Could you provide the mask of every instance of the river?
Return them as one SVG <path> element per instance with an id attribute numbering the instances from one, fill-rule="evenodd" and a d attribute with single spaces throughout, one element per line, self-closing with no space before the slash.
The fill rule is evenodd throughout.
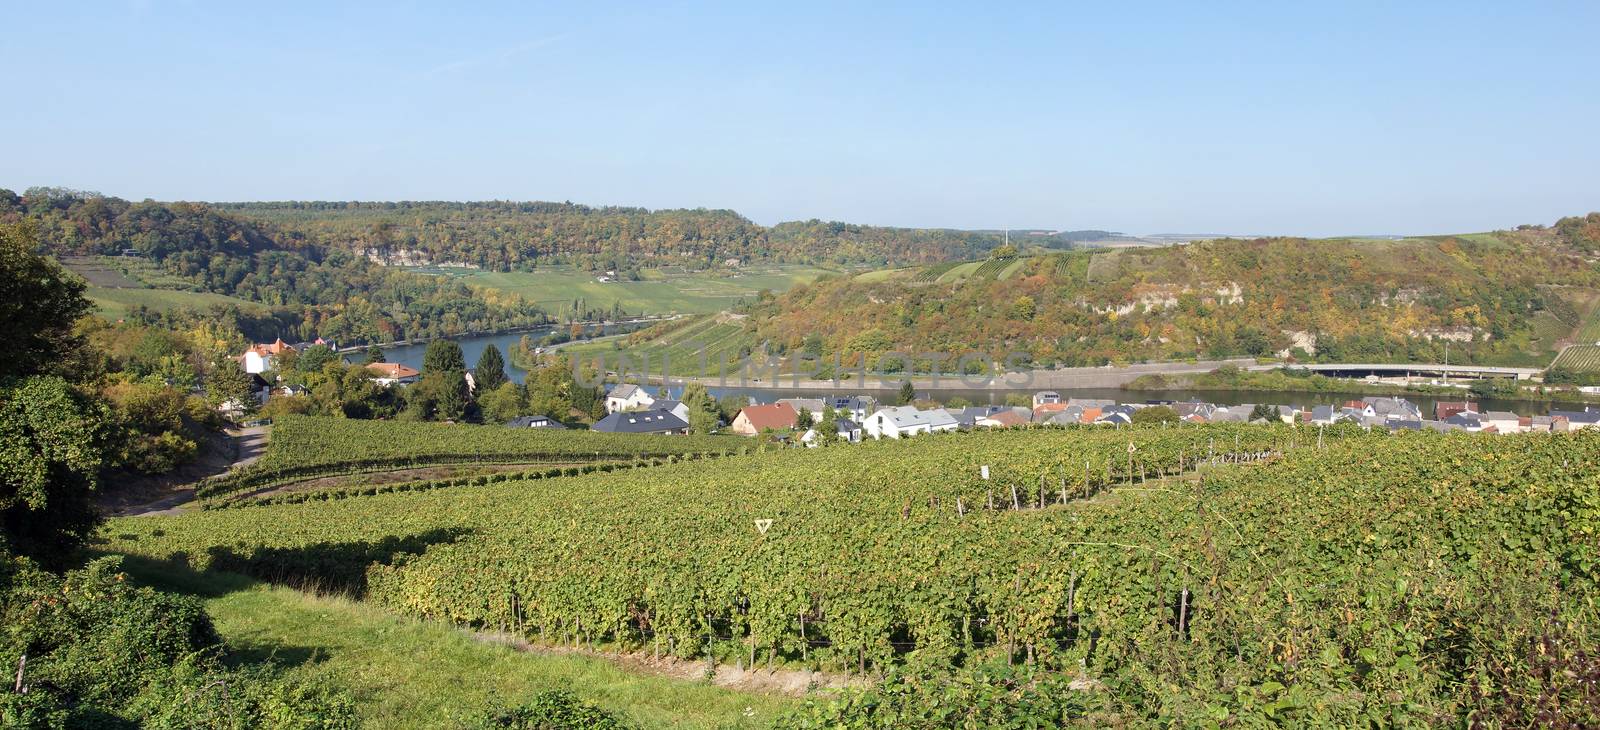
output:
<path id="1" fill-rule="evenodd" d="M 1168 401 L 1201 401 L 1222 405 L 1261 403 L 1302 407 L 1337 404 L 1362 397 L 1360 393 L 1314 393 L 1262 391 L 1161 390 L 1153 391 L 1112 388 L 1055 388 L 1065 397 L 1107 399 L 1122 403 L 1138 403 Z M 882 402 L 892 402 L 899 393 L 893 388 L 853 388 L 846 385 L 836 389 L 762 388 L 758 387 L 712 386 L 707 389 L 715 396 L 744 396 L 760 402 L 770 402 L 780 398 L 809 398 L 863 394 L 872 395 Z M 1503 410 L 1526 416 L 1543 415 L 1553 409 L 1584 410 L 1583 403 L 1525 400 L 1478 399 L 1463 391 L 1461 396 L 1409 395 L 1404 397 L 1421 407 L 1426 417 L 1431 417 L 1436 402 L 1452 400 L 1472 400 L 1478 404 L 1480 411 Z M 524 335 L 536 340 L 563 327 L 549 327 L 526 332 L 456 338 L 470 368 L 488 345 L 495 344 L 507 357 L 508 372 L 515 382 L 522 382 L 527 372 L 510 364 L 509 353 Z M 1030 394 L 1039 388 L 1020 388 L 1012 390 L 984 389 L 942 389 L 935 392 L 935 400 L 946 402 L 959 397 L 975 405 L 1003 404 L 1008 393 Z M 387 360 L 420 369 L 426 344 L 418 344 L 385 348 Z M 673 398 L 681 394 L 682 385 L 672 385 L 668 391 Z M 607 334 L 618 332 L 621 327 L 613 325 L 603 330 Z"/>

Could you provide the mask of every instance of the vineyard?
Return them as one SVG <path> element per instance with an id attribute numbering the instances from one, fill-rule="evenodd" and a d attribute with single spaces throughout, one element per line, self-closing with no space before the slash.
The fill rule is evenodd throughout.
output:
<path id="1" fill-rule="evenodd" d="M 172 519 L 116 521 L 109 549 L 252 573 L 270 579 L 340 585 L 402 613 L 518 633 L 548 644 L 587 644 L 749 664 L 795 664 L 829 671 L 874 674 L 899 664 L 945 667 L 1000 660 L 1072 673 L 1106 689 L 1091 711 L 1144 719 L 1247 716 L 1334 724 L 1429 724 L 1438 718 L 1495 711 L 1505 691 L 1566 691 L 1541 685 L 1523 659 L 1539 640 L 1594 647 L 1594 569 L 1600 557 L 1600 435 L 1481 437 L 1329 430 L 1324 438 L 1285 427 L 1209 427 L 1176 429 L 1048 430 L 941 435 L 841 449 L 789 450 L 602 474 L 198 513 Z"/>
<path id="2" fill-rule="evenodd" d="M 647 368 L 650 373 L 659 375 L 665 366 L 672 375 L 717 375 L 719 362 L 727 362 L 728 372 L 733 372 L 740 361 L 752 352 L 752 337 L 739 320 L 707 316 L 684 323 L 670 323 L 639 333 L 625 351 L 618 350 L 612 341 L 571 345 L 561 350 L 587 363 L 603 360 L 606 369 L 616 371 L 623 370 L 622 356 L 628 358 L 627 370 L 636 373 Z M 702 373 L 702 358 L 706 366 Z"/>
<path id="3" fill-rule="evenodd" d="M 1551 369 L 1564 369 L 1579 373 L 1589 373 L 1600 372 L 1600 345 L 1575 345 L 1565 348 L 1552 364 Z"/>
<path id="4" fill-rule="evenodd" d="M 615 434 L 576 430 L 516 429 L 497 426 L 480 426 L 287 416 L 276 421 L 266 455 L 254 464 L 200 484 L 196 494 L 201 497 L 212 497 L 324 476 L 457 464 L 491 464 L 628 460 L 735 453 L 748 446 L 746 441 L 732 437 Z"/>

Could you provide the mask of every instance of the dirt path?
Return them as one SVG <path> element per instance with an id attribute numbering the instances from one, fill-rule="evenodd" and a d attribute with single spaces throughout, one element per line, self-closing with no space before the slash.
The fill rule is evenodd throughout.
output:
<path id="1" fill-rule="evenodd" d="M 815 690 L 844 688 L 869 684 L 866 678 L 794 669 L 742 669 L 737 666 L 720 664 L 711 669 L 704 660 L 686 660 L 674 657 L 655 657 L 648 653 L 614 653 L 579 648 L 547 646 L 532 643 L 519 636 L 495 632 L 472 632 L 473 637 L 481 641 L 505 645 L 524 652 L 554 655 L 572 654 L 607 660 L 632 673 L 647 674 L 688 681 L 707 681 L 716 686 L 743 691 L 774 693 L 797 697 L 803 696 Z"/>
<path id="2" fill-rule="evenodd" d="M 136 516 L 176 514 L 180 506 L 194 499 L 194 483 L 202 479 L 245 466 L 258 460 L 264 452 L 270 435 L 270 427 L 258 426 L 240 429 L 231 429 L 225 432 L 226 446 L 212 445 L 205 456 L 192 465 L 164 478 L 150 480 L 141 484 L 131 485 L 100 505 L 102 509 L 112 516 Z"/>

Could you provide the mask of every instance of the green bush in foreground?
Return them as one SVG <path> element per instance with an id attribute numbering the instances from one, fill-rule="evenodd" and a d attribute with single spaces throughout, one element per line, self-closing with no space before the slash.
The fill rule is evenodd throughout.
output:
<path id="1" fill-rule="evenodd" d="M 22 693 L 10 681 L 0 691 L 0 726 L 8 728 L 346 728 L 355 726 L 354 702 L 344 692 L 282 674 L 269 667 L 229 669 L 221 664 L 221 642 L 199 600 L 129 585 L 117 558 L 105 558 L 61 576 L 42 571 L 28 561 L 0 555 L 0 626 L 0 660 L 9 680 L 20 666 Z"/>
<path id="2" fill-rule="evenodd" d="M 630 726 L 606 711 L 563 691 L 546 691 L 536 695 L 527 703 L 514 707 L 494 706 L 474 723 L 467 726 L 468 730 L 485 730 L 498 729 L 521 730 L 628 730 Z"/>

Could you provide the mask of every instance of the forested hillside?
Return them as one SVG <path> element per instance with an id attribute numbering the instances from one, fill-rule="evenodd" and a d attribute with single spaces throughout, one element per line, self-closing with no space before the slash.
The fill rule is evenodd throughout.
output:
<path id="1" fill-rule="evenodd" d="M 1332 361 L 1442 361 L 1448 341 L 1451 361 L 1543 364 L 1592 316 L 1600 298 L 1600 272 L 1588 257 L 1600 216 L 1565 219 L 1557 226 L 1496 233 L 1394 240 L 1280 238 L 1212 241 L 1177 247 L 1057 254 L 1007 260 L 1003 255 L 978 263 L 824 279 L 757 304 L 745 321 L 751 343 L 779 353 L 803 350 L 822 355 L 902 351 L 1027 353 L 1034 364 L 1098 365 L 1114 361 L 1280 353 Z"/>
<path id="2" fill-rule="evenodd" d="M 22 196 L 0 189 L 0 222 L 19 222 L 33 228 L 44 251 L 55 256 L 132 254 L 154 263 L 177 286 L 259 302 L 275 310 L 267 317 L 232 311 L 218 316 L 242 321 L 241 329 L 259 338 L 309 339 L 318 335 L 343 342 L 381 342 L 532 325 L 547 321 L 541 310 L 515 296 L 488 294 L 446 279 L 416 275 L 378 265 L 342 247 L 327 247 L 299 233 L 239 217 L 203 204 L 139 202 L 57 189 L 32 189 Z"/>
<path id="3" fill-rule="evenodd" d="M 719 265 L 730 259 L 790 262 L 911 265 L 981 256 L 1000 242 L 999 234 L 937 229 L 890 228 L 818 221 L 788 222 L 767 229 L 730 210 L 651 210 L 633 207 L 592 207 L 570 203 L 488 201 L 463 203 L 431 201 L 373 202 L 288 201 L 214 204 L 217 208 L 293 231 L 319 244 L 386 255 L 420 251 L 429 261 L 468 263 L 495 270 L 520 269 L 555 263 L 573 264 L 598 270 L 621 269 L 640 264 L 678 264 L 696 267 Z"/>

